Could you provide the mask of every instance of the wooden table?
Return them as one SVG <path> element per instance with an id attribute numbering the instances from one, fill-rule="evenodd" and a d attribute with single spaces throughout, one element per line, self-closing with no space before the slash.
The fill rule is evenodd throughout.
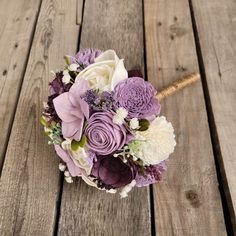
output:
<path id="1" fill-rule="evenodd" d="M 117 235 L 121 236 L 172 235 L 232 235 L 236 230 L 236 81 L 236 2 L 232 0 L 99 0 L 66 0 L 0 0 L 0 132 L 0 164 L 1 174 L 0 197 L 0 235 L 41 235 Z M 52 147 L 48 145 L 39 121 L 42 110 L 42 102 L 47 99 L 48 84 L 52 77 L 49 72 L 63 66 L 63 55 L 74 54 L 78 48 L 93 47 L 103 49 L 114 48 L 120 57 L 125 58 L 126 68 L 141 68 L 147 79 L 154 84 L 157 89 L 165 86 L 178 78 L 196 71 L 200 71 L 202 79 L 199 83 L 169 98 L 162 103 L 162 112 L 174 125 L 177 138 L 177 149 L 168 162 L 168 171 L 162 183 L 145 188 L 137 188 L 124 200 L 119 199 L 119 195 L 110 195 L 88 186 L 80 180 L 67 185 L 58 169 L 58 161 Z"/>

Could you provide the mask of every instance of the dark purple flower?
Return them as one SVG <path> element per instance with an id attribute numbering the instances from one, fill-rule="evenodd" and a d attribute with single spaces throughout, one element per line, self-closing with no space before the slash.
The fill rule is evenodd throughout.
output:
<path id="1" fill-rule="evenodd" d="M 89 49 L 82 49 L 74 56 L 76 57 L 72 57 L 71 62 L 72 63 L 77 63 L 83 67 L 84 68 L 93 63 L 94 63 L 94 59 L 99 56 L 102 52 L 101 50 L 97 49 L 87 48 Z"/>
<path id="2" fill-rule="evenodd" d="M 122 187 L 130 183 L 134 178 L 135 180 L 136 172 L 136 168 L 131 164 L 129 162 L 125 163 L 118 157 L 114 157 L 110 155 L 111 156 L 99 156 L 97 157 L 97 161 L 95 162 L 91 171 L 91 176 L 95 178 L 96 179 L 98 183 L 98 187 L 109 189 L 114 189 Z"/>
<path id="3" fill-rule="evenodd" d="M 128 71 L 128 75 L 129 79 L 131 77 L 138 77 L 143 78 L 143 75 L 140 69 L 133 69 Z"/>
<path id="4" fill-rule="evenodd" d="M 113 98 L 112 93 L 105 91 L 100 94 L 95 90 L 88 90 L 85 94 L 84 99 L 89 105 L 92 110 L 95 111 L 111 110 L 113 106 L 114 99 Z"/>
<path id="5" fill-rule="evenodd" d="M 136 181 L 136 186 L 138 187 L 147 186 L 156 182 L 158 182 L 162 179 L 162 175 L 165 170 L 166 172 L 167 167 L 165 161 L 164 161 L 156 165 L 145 166 L 144 173 L 139 173 L 137 174 L 135 179 Z"/>
<path id="6" fill-rule="evenodd" d="M 65 92 L 69 91 L 70 88 L 72 84 L 64 84 L 62 80 L 63 74 L 62 70 L 61 72 L 57 72 L 55 77 L 53 81 L 49 83 L 50 87 L 50 94 L 52 94 L 48 96 L 48 99 L 47 106 L 44 111 L 44 115 L 50 119 L 51 121 L 55 121 L 56 123 L 60 123 L 61 121 L 61 120 L 58 116 L 55 110 L 53 102 L 52 102 L 54 98 Z"/>
<path id="7" fill-rule="evenodd" d="M 131 140 L 133 136 L 127 128 L 123 125 L 118 125 L 113 122 L 113 115 L 116 113 L 112 112 L 105 111 L 103 112 L 96 112 L 88 119 L 86 128 L 85 133 L 87 140 L 87 144 L 88 148 L 94 152 L 99 155 L 108 155 L 115 152 L 117 150 L 121 149 L 125 144 Z"/>
<path id="8" fill-rule="evenodd" d="M 68 92 L 70 88 L 72 85 L 71 83 L 65 84 L 62 80 L 63 76 L 63 72 L 61 71 L 59 72 L 57 72 L 55 77 L 53 81 L 49 83 L 50 87 L 50 92 L 51 94 L 55 94 L 59 95 L 65 92 Z"/>
<path id="9" fill-rule="evenodd" d="M 115 108 L 122 107 L 128 110 L 129 118 L 145 118 L 151 120 L 155 118 L 160 112 L 160 106 L 159 102 L 155 97 L 157 92 L 153 86 L 148 82 L 144 81 L 141 77 L 132 77 L 122 81 L 115 86 L 114 92 Z"/>

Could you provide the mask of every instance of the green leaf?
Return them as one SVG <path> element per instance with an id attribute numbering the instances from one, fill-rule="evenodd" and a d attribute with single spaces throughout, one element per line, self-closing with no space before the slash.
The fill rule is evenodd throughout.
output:
<path id="1" fill-rule="evenodd" d="M 86 136 L 84 135 L 82 135 L 82 137 L 80 141 L 79 140 L 79 145 L 80 147 L 84 147 L 84 146 L 86 142 Z"/>
<path id="2" fill-rule="evenodd" d="M 42 125 L 47 127 L 48 125 L 48 123 L 43 116 L 40 118 L 40 122 Z"/>
<path id="3" fill-rule="evenodd" d="M 150 122 L 149 121 L 145 119 L 141 119 L 140 121 L 139 119 L 139 124 L 140 128 L 137 130 L 141 131 L 144 131 L 148 129 L 149 128 Z"/>
<path id="4" fill-rule="evenodd" d="M 77 151 L 79 147 L 84 147 L 84 146 L 86 142 L 86 136 L 84 135 L 82 136 L 80 141 L 72 140 L 71 144 L 71 148 L 73 151 Z"/>
<path id="5" fill-rule="evenodd" d="M 80 146 L 78 141 L 74 140 L 72 140 L 71 144 L 71 148 L 73 151 L 77 151 L 77 150 L 79 147 Z"/>
<path id="6" fill-rule="evenodd" d="M 65 63 L 68 65 L 70 65 L 70 61 L 69 56 L 64 56 Z"/>

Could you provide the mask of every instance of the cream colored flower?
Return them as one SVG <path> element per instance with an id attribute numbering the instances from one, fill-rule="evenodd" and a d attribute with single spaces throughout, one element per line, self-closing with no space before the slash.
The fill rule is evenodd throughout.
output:
<path id="1" fill-rule="evenodd" d="M 75 151 L 74 152 L 71 148 L 71 140 L 69 139 L 65 139 L 67 140 L 63 141 L 61 145 L 64 150 L 67 151 L 68 154 L 71 158 L 75 164 L 77 166 L 84 170 L 88 175 L 89 175 L 91 171 L 91 167 L 88 162 L 87 159 L 88 159 L 88 155 L 85 150 L 84 148 L 80 147 Z"/>
<path id="2" fill-rule="evenodd" d="M 83 78 L 89 82 L 89 87 L 92 89 L 98 89 L 101 91 L 112 91 L 116 85 L 117 84 L 121 81 L 128 78 L 128 74 L 124 66 L 123 59 L 119 59 L 114 50 L 107 50 L 95 59 L 95 63 L 92 64 L 87 67 L 83 70 L 77 75 L 76 80 L 80 78 Z"/>
<path id="3" fill-rule="evenodd" d="M 161 116 L 152 121 L 147 131 L 137 131 L 135 136 L 136 144 L 138 141 L 138 148 L 133 148 L 134 155 L 139 158 L 143 161 L 145 165 L 155 165 L 168 158 L 170 154 L 174 151 L 174 148 L 176 144 L 173 126 L 169 121 L 168 123 L 164 116 Z"/>

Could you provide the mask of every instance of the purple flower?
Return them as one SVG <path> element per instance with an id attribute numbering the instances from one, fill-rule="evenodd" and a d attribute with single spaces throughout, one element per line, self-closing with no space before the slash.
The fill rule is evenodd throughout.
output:
<path id="1" fill-rule="evenodd" d="M 97 154 L 102 155 L 107 155 L 112 153 L 122 148 L 124 144 L 130 141 L 133 136 L 125 126 L 126 125 L 118 125 L 113 122 L 113 115 L 116 113 L 112 112 L 105 111 L 103 112 L 97 112 L 92 115 L 87 122 L 87 125 L 85 130 L 85 134 L 87 138 L 87 144 L 88 148 Z"/>
<path id="2" fill-rule="evenodd" d="M 86 80 L 80 79 L 75 82 L 69 91 L 62 94 L 57 97 L 53 100 L 54 106 L 57 113 L 57 114 L 62 121 L 62 133 L 65 138 L 70 138 L 74 139 L 78 141 L 81 139 L 84 122 L 85 116 L 88 120 L 89 114 L 89 107 L 87 103 L 81 98 L 87 90 L 88 89 Z"/>
<path id="3" fill-rule="evenodd" d="M 44 115 L 47 116 L 52 122 L 52 120 L 58 123 L 62 121 L 61 120 L 58 116 L 56 112 L 54 107 L 53 100 L 55 98 L 61 94 L 65 92 L 68 92 L 71 86 L 71 84 L 65 84 L 62 82 L 63 72 L 57 72 L 55 77 L 53 81 L 49 83 L 50 87 L 50 94 L 52 94 L 48 97 L 48 101 L 47 103 L 48 107 L 46 107 L 44 111 Z"/>
<path id="4" fill-rule="evenodd" d="M 84 68 L 93 63 L 94 63 L 95 58 L 99 56 L 102 52 L 101 50 L 97 49 L 87 48 L 89 49 L 82 49 L 76 54 L 74 58 L 71 59 L 71 63 L 77 63 L 83 67 Z"/>
<path id="5" fill-rule="evenodd" d="M 158 101 L 155 97 L 157 92 L 153 86 L 148 82 L 144 81 L 141 77 L 132 77 L 122 81 L 115 86 L 114 92 L 115 108 L 122 107 L 129 111 L 129 118 L 145 118 L 151 120 L 155 118 L 160 112 L 160 105 Z"/>
<path id="6" fill-rule="evenodd" d="M 143 78 L 143 75 L 140 69 L 136 68 L 138 69 L 133 69 L 128 71 L 128 77 L 138 77 Z"/>
<path id="7" fill-rule="evenodd" d="M 68 92 L 70 88 L 72 85 L 71 83 L 67 84 L 63 83 L 62 79 L 63 77 L 63 72 L 61 71 L 59 72 L 57 72 L 55 78 L 52 82 L 49 83 L 50 87 L 50 91 L 51 95 L 59 95 L 65 92 Z"/>
<path id="8" fill-rule="evenodd" d="M 91 171 L 91 176 L 95 178 L 98 182 L 98 187 L 109 189 L 113 188 L 114 189 L 122 187 L 130 183 L 135 178 L 136 174 L 136 169 L 132 164 L 128 163 L 129 162 L 125 163 L 118 157 L 108 156 L 98 156 L 96 162 L 95 162 Z"/>
<path id="9" fill-rule="evenodd" d="M 161 180 L 163 172 L 167 169 L 165 161 L 164 161 L 156 165 L 154 165 L 146 166 L 143 174 L 139 173 L 137 174 L 135 179 L 136 181 L 136 186 L 138 187 L 147 186 L 156 182 L 158 182 Z"/>
<path id="10" fill-rule="evenodd" d="M 112 95 L 113 94 L 106 91 L 105 91 L 100 94 L 95 90 L 88 90 L 85 94 L 84 99 L 89 105 L 92 110 L 95 111 L 111 110 L 113 108 L 113 104 L 114 100 Z"/>

